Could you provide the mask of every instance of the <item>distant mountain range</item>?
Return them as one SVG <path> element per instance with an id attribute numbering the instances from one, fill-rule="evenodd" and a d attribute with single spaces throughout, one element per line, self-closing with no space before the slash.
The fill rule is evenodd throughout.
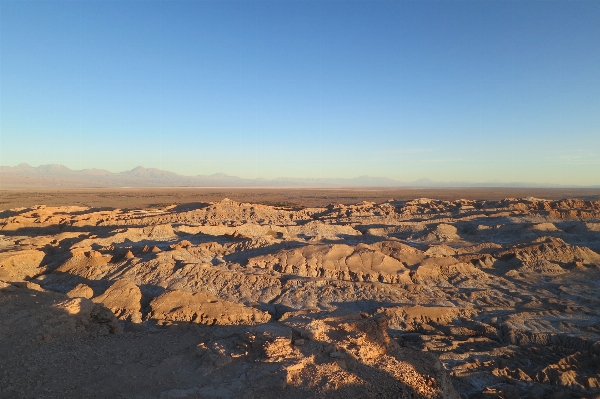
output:
<path id="1" fill-rule="evenodd" d="M 246 179 L 221 173 L 209 175 L 186 176 L 154 168 L 147 168 L 140 166 L 128 171 L 116 173 L 101 169 L 93 169 L 73 170 L 61 164 L 42 165 L 36 168 L 24 163 L 14 167 L 0 166 L 0 189 L 19 188 L 78 188 L 111 187 L 566 187 L 561 185 L 518 182 L 506 183 L 494 181 L 481 183 L 461 182 L 437 182 L 426 179 L 422 179 L 410 182 L 404 182 L 382 177 L 361 176 L 354 178 L 291 178 L 281 177 L 273 179 Z M 600 185 L 587 187 L 600 189 Z"/>

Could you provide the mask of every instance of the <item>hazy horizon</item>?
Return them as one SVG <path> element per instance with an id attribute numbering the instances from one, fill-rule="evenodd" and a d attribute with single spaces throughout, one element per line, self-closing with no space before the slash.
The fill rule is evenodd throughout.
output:
<path id="1" fill-rule="evenodd" d="M 178 174 L 172 171 L 139 165 L 131 169 L 115 172 L 104 169 L 91 168 L 85 169 L 73 169 L 61 164 L 50 164 L 34 166 L 24 163 L 12 166 L 0 165 L 0 188 L 14 188 L 18 186 L 34 188 L 39 188 L 57 184 L 56 178 L 62 179 L 59 186 L 68 187 L 126 187 L 118 184 L 124 177 L 134 187 L 164 187 L 170 184 L 174 187 L 208 187 L 213 183 L 220 187 L 281 187 L 307 187 L 334 188 L 346 187 L 350 188 L 371 187 L 389 188 L 398 187 L 429 188 L 478 188 L 503 188 L 581 188 L 598 189 L 600 185 L 564 185 L 546 182 L 542 183 L 522 181 L 501 181 L 497 180 L 479 181 L 442 181 L 430 179 L 426 177 L 410 181 L 402 181 L 380 176 L 363 175 L 344 178 L 334 176 L 322 177 L 300 177 L 278 176 L 274 178 L 247 178 L 222 173 L 189 175 Z M 23 186 L 17 183 L 19 178 L 24 176 L 28 179 L 27 183 Z M 38 180 L 28 180 L 38 175 Z M 144 182 L 150 184 L 145 186 Z"/>
<path id="2" fill-rule="evenodd" d="M 365 1 L 115 2 L 93 1 L 80 2 L 4 1 L 0 3 L 0 166 L 61 164 L 73 169 L 99 168 L 119 173 L 141 165 L 189 176 L 222 173 L 247 179 L 381 177 L 407 182 L 423 179 L 442 182 L 525 182 L 582 186 L 600 185 L 600 3 L 593 1 L 432 1 L 410 2 Z"/>

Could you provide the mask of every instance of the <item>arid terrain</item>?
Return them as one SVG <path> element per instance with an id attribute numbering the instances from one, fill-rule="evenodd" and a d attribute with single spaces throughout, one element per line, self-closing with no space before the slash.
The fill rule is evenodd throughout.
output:
<path id="1" fill-rule="evenodd" d="M 0 398 L 554 398 L 600 398 L 600 190 L 453 189 L 351 190 L 172 189 L 1 191 L 0 198 Z"/>

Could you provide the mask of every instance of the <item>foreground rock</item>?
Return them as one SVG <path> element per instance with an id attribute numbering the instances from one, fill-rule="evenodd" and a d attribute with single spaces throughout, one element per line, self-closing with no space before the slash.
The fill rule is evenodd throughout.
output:
<path id="1" fill-rule="evenodd" d="M 274 322 L 252 326 L 229 326 L 211 327 L 191 323 L 151 330 L 122 333 L 116 319 L 109 310 L 84 298 L 69 298 L 61 294 L 48 292 L 33 284 L 16 284 L 0 283 L 0 348 L 4 356 L 0 368 L 0 398 L 67 397 L 105 398 L 110 397 L 179 398 L 227 397 L 232 398 L 304 398 L 308 397 L 359 398 L 401 397 L 420 398 L 459 398 L 437 357 L 412 349 L 402 348 L 387 336 L 385 319 L 348 315 L 333 317 L 317 314 L 292 315 L 282 322 Z M 196 305 L 214 297 L 180 292 L 168 292 L 158 304 L 178 298 L 186 298 Z"/>

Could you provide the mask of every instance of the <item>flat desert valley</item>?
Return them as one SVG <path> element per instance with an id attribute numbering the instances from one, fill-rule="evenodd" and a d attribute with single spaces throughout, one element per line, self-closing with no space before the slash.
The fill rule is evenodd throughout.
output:
<path id="1" fill-rule="evenodd" d="M 600 390 L 600 190 L 500 188 L 462 189 L 329 189 L 192 188 L 2 190 L 0 194 L 0 398 L 549 398 L 599 398 Z"/>

